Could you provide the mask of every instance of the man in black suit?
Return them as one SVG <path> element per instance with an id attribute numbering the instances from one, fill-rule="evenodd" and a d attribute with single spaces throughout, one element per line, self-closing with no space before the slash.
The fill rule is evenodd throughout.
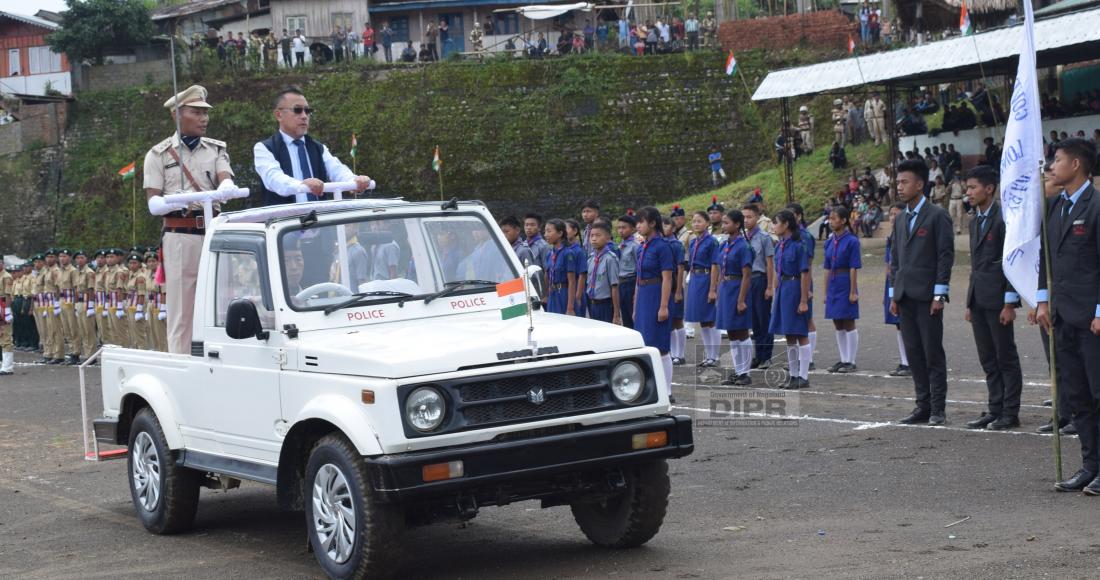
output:
<path id="1" fill-rule="evenodd" d="M 1040 262 L 1037 320 L 1047 329 L 1053 328 L 1058 369 L 1058 387 L 1065 390 L 1070 414 L 1078 432 L 1082 456 L 1082 468 L 1069 479 L 1055 483 L 1057 491 L 1082 491 L 1089 495 L 1100 495 L 1100 354 L 1100 201 L 1089 179 L 1097 163 L 1096 145 L 1083 139 L 1070 138 L 1054 144 L 1054 156 L 1047 174 L 1050 180 L 1063 190 L 1061 195 L 1047 202 L 1046 235 L 1042 241 L 1045 250 Z M 1046 284 L 1049 267 L 1051 285 Z"/>
<path id="2" fill-rule="evenodd" d="M 965 425 L 972 429 L 1004 430 L 1019 426 L 1018 416 L 1022 387 L 1022 375 L 1018 353 L 1014 340 L 1015 308 L 1019 307 L 1019 297 L 1005 277 L 1002 262 L 1005 228 L 1000 206 L 995 200 L 998 184 L 998 173 L 989 165 L 979 165 L 968 172 L 965 178 L 967 195 L 976 215 L 969 225 L 971 260 L 970 282 L 966 300 L 966 320 L 971 322 L 980 363 L 985 374 L 989 396 L 987 413 Z"/>
<path id="3" fill-rule="evenodd" d="M 947 212 L 927 199 L 923 193 L 930 171 L 922 159 L 912 159 L 898 164 L 896 182 L 899 199 L 906 204 L 907 210 L 896 218 L 891 247 L 891 274 L 893 283 L 889 291 L 891 312 L 900 317 L 901 331 L 914 382 L 917 408 L 900 422 L 904 424 L 928 423 L 939 426 L 946 422 L 945 406 L 947 393 L 946 370 L 946 357 L 943 346 L 943 308 L 948 299 L 950 276 L 954 260 L 954 242 L 952 221 Z"/>

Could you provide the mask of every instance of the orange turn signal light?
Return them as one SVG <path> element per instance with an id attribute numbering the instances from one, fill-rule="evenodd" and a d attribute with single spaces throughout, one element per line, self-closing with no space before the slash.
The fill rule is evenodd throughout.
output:
<path id="1" fill-rule="evenodd" d="M 422 468 L 422 478 L 424 482 L 440 481 L 462 477 L 464 474 L 464 465 L 461 460 L 442 463 L 424 465 Z"/>
<path id="2" fill-rule="evenodd" d="M 362 403 L 370 405 L 375 403 L 375 393 L 371 390 L 367 390 L 365 389 L 361 391 L 361 399 Z"/>
<path id="3" fill-rule="evenodd" d="M 666 431 L 661 431 L 649 433 L 637 434 L 632 436 L 632 449 L 637 450 L 643 449 L 660 448 L 668 445 L 668 435 Z"/>

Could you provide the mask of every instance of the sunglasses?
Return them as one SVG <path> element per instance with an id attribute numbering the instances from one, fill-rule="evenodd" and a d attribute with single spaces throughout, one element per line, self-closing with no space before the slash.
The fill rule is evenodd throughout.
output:
<path id="1" fill-rule="evenodd" d="M 291 111 L 295 115 L 300 115 L 305 114 L 311 116 L 316 112 L 316 109 L 310 107 L 297 106 L 290 108 L 281 108 L 278 110 L 284 110 Z"/>

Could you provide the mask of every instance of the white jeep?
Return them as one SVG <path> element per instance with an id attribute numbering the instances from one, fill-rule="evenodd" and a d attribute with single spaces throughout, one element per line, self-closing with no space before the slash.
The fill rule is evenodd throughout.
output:
<path id="1" fill-rule="evenodd" d="M 569 505 L 580 528 L 594 544 L 612 547 L 638 547 L 656 534 L 665 516 L 670 485 L 666 460 L 693 452 L 691 418 L 671 415 L 666 381 L 656 349 L 645 347 L 638 332 L 591 320 L 550 314 L 537 310 L 538 267 L 523 269 L 486 208 L 478 202 L 410 203 L 394 200 L 359 200 L 279 206 L 221 214 L 209 224 L 198 276 L 191 356 L 106 347 L 102 361 L 104 416 L 93 422 L 97 441 L 129 446 L 128 474 L 135 510 L 148 530 L 162 535 L 186 530 L 195 518 L 200 486 L 228 489 L 248 480 L 275 485 L 280 508 L 304 509 L 310 545 L 326 574 L 338 578 L 380 575 L 396 569 L 401 530 L 441 519 L 472 519 L 481 507 L 537 499 L 543 507 Z"/>

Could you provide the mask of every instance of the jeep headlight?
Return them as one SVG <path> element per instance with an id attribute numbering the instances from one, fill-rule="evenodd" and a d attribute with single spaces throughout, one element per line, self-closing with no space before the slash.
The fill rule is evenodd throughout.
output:
<path id="1" fill-rule="evenodd" d="M 434 430 L 441 424 L 445 416 L 446 404 L 443 396 L 435 387 L 420 387 L 411 392 L 406 400 L 405 407 L 406 420 L 416 431 L 427 432 Z"/>
<path id="2" fill-rule="evenodd" d="M 620 403 L 633 404 L 641 397 L 645 384 L 645 373 L 638 363 L 630 361 L 626 361 L 616 365 L 611 374 L 611 387 L 613 395 Z"/>

